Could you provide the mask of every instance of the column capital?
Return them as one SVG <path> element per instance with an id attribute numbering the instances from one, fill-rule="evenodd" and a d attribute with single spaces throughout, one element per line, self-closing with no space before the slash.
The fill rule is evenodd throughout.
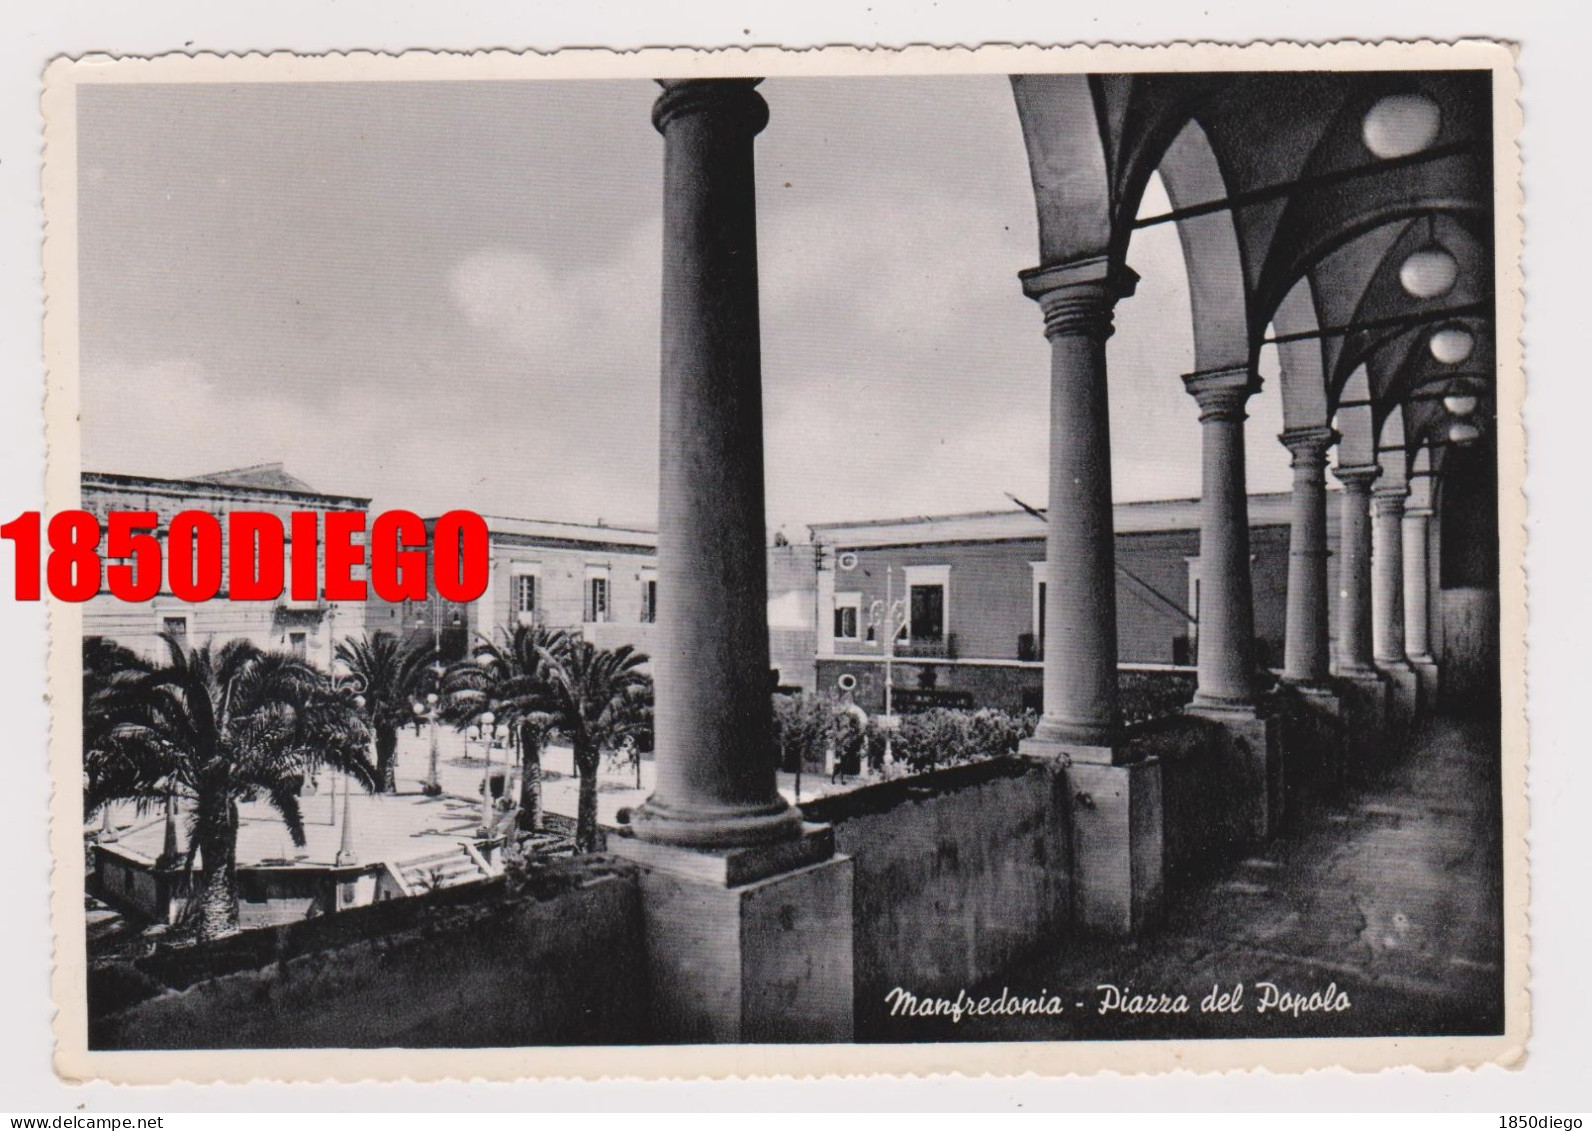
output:
<path id="1" fill-rule="evenodd" d="M 1379 466 L 1372 464 L 1355 466 L 1333 468 L 1332 473 L 1348 492 L 1368 495 L 1371 483 L 1383 472 Z"/>
<path id="2" fill-rule="evenodd" d="M 1206 370 L 1184 375 L 1182 379 L 1187 392 L 1195 398 L 1201 411 L 1200 420 L 1204 422 L 1209 419 L 1244 420 L 1243 408 L 1248 398 L 1260 389 L 1261 380 L 1247 365 L 1220 369 Z"/>
<path id="3" fill-rule="evenodd" d="M 656 80 L 663 89 L 652 109 L 652 122 L 659 133 L 666 133 L 671 122 L 687 116 L 713 112 L 722 120 L 735 121 L 738 117 L 749 135 L 755 135 L 767 125 L 769 114 L 767 103 L 754 88 L 764 80 L 760 78 L 714 78 L 710 79 L 678 79 Z"/>
<path id="4" fill-rule="evenodd" d="M 1066 263 L 1029 269 L 1019 273 L 1024 294 L 1039 303 L 1044 315 L 1046 338 L 1075 335 L 1105 341 L 1113 332 L 1113 311 L 1117 301 L 1134 293 L 1139 277 L 1132 269 L 1104 255 Z"/>
<path id="5" fill-rule="evenodd" d="M 1392 482 L 1384 482 L 1376 485 L 1371 491 L 1373 509 L 1378 516 L 1403 516 L 1405 509 L 1405 502 L 1409 494 L 1407 484 Z"/>
<path id="6" fill-rule="evenodd" d="M 1308 467 L 1319 469 L 1324 466 L 1327 450 L 1341 438 L 1339 433 L 1329 426 L 1315 426 L 1289 429 L 1279 434 L 1278 440 L 1293 454 L 1292 467 Z"/>

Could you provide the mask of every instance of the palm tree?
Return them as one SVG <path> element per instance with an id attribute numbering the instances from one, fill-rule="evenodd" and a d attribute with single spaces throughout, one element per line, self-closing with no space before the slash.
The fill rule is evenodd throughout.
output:
<path id="1" fill-rule="evenodd" d="M 543 822 L 541 755 L 555 720 L 547 708 L 547 655 L 560 653 L 568 646 L 568 633 L 538 625 L 517 625 L 498 643 L 482 638 L 471 659 L 455 664 L 444 677 L 445 714 L 458 725 L 467 725 L 489 711 L 517 737 L 521 755 L 522 769 L 518 824 L 528 833 L 541 830 Z"/>
<path id="2" fill-rule="evenodd" d="M 106 691 L 85 704 L 86 797 L 96 805 L 115 799 L 187 796 L 194 808 L 190 837 L 202 860 L 197 933 L 201 941 L 237 931 L 236 848 L 240 802 L 264 797 L 279 812 L 296 846 L 306 843 L 298 795 L 309 766 L 324 763 L 349 772 L 368 789 L 375 787 L 375 770 L 369 759 L 369 734 L 353 702 L 335 692 L 326 676 L 301 659 L 283 653 L 265 652 L 246 639 L 188 649 L 176 636 L 166 635 L 169 663 L 129 667 L 108 677 Z"/>
<path id="3" fill-rule="evenodd" d="M 597 776 L 603 751 L 650 727 L 651 678 L 641 669 L 649 658 L 626 644 L 614 649 L 601 649 L 582 637 L 566 637 L 562 647 L 541 649 L 547 678 L 542 700 L 555 728 L 570 740 L 580 781 L 577 816 L 576 851 L 582 853 L 595 851 L 597 835 Z"/>
<path id="4" fill-rule="evenodd" d="M 373 634 L 341 640 L 336 646 L 335 658 L 360 685 L 366 720 L 375 737 L 376 770 L 379 792 L 396 793 L 396 749 L 399 730 L 414 721 L 413 702 L 425 685 L 434 651 L 430 643 L 420 642 L 406 647 L 393 633 L 378 631 Z"/>
<path id="5" fill-rule="evenodd" d="M 150 665 L 133 651 L 105 637 L 89 636 L 83 641 L 84 797 L 85 814 L 96 812 L 110 800 L 137 798 L 142 801 L 152 800 L 154 795 L 141 791 L 139 766 L 114 736 L 115 720 L 111 707 L 121 691 L 131 682 L 150 670 Z"/>

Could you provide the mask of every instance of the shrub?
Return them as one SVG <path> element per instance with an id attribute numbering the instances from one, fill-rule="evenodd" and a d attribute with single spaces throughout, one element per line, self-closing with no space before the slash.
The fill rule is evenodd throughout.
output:
<path id="1" fill-rule="evenodd" d="M 822 767 L 828 747 L 835 738 L 839 725 L 840 714 L 836 702 L 824 696 L 776 694 L 773 699 L 775 752 L 779 768 L 787 772 L 794 772 L 798 766 L 808 770 Z"/>
<path id="2" fill-rule="evenodd" d="M 1132 725 L 1177 714 L 1194 697 L 1196 677 L 1186 672 L 1146 672 L 1120 671 L 1118 675 L 1119 705 L 1124 724 Z"/>
<path id="3" fill-rule="evenodd" d="M 1037 720 L 1031 712 L 1017 715 L 989 708 L 973 711 L 937 708 L 922 713 L 904 716 L 891 742 L 895 758 L 916 772 L 1015 754 L 1022 739 L 1032 734 Z M 876 723 L 871 728 L 879 732 L 877 741 L 872 743 L 882 759 L 883 733 Z"/>

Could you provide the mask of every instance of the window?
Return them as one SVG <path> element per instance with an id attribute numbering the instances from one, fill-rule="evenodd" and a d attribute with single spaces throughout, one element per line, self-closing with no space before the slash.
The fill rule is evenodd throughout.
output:
<path id="1" fill-rule="evenodd" d="M 655 623 L 657 616 L 657 581 L 655 575 L 643 573 L 641 583 L 641 614 L 640 618 L 643 623 Z"/>
<path id="2" fill-rule="evenodd" d="M 833 623 L 833 635 L 836 640 L 847 641 L 856 641 L 860 639 L 861 620 L 860 616 L 861 602 L 861 592 L 837 593 L 834 598 Z"/>
<path id="3" fill-rule="evenodd" d="M 184 615 L 166 615 L 161 617 L 161 633 L 173 636 L 184 649 L 188 646 L 189 624 L 189 618 Z"/>
<path id="4" fill-rule="evenodd" d="M 307 658 L 307 633 L 302 631 L 289 632 L 289 649 L 293 656 L 302 660 Z"/>
<path id="5" fill-rule="evenodd" d="M 933 641 L 943 639 L 945 632 L 945 617 L 944 586 L 937 584 L 911 585 L 908 637 L 913 640 Z"/>
<path id="6" fill-rule="evenodd" d="M 908 614 L 906 638 L 914 642 L 943 642 L 948 636 L 948 607 L 947 594 L 950 570 L 948 566 L 907 566 L 905 570 L 908 592 Z"/>
<path id="7" fill-rule="evenodd" d="M 588 576 L 587 583 L 587 599 L 584 619 L 589 623 L 606 623 L 608 619 L 609 607 L 608 578 L 605 574 Z"/>
<path id="8" fill-rule="evenodd" d="M 1031 627 L 1032 637 L 1038 649 L 1042 649 L 1045 635 L 1046 604 L 1048 573 L 1048 564 L 1044 561 L 1030 562 L 1033 582 L 1032 613 L 1033 622 Z"/>
<path id="9" fill-rule="evenodd" d="M 536 589 L 537 577 L 533 574 L 522 574 L 514 578 L 514 609 L 517 614 L 534 614 L 536 610 Z"/>

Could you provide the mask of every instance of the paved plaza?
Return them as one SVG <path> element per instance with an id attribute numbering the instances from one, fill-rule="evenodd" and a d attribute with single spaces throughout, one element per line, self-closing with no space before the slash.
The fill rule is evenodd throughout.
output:
<path id="1" fill-rule="evenodd" d="M 405 728 L 398 737 L 397 794 L 369 794 L 357 785 L 350 791 L 345 775 L 324 771 L 301 799 L 307 844 L 295 848 L 280 815 L 264 800 L 241 804 L 238 855 L 240 865 L 279 863 L 332 865 L 341 845 L 345 793 L 351 810 L 356 854 L 362 862 L 401 861 L 438 850 L 450 843 L 476 840 L 481 823 L 481 789 L 487 765 L 484 745 L 449 727 L 437 727 L 439 796 L 427 796 L 422 789 L 429 772 L 429 738 L 426 729 Z M 620 809 L 637 807 L 653 792 L 656 765 L 649 756 L 641 761 L 639 789 L 634 765 L 605 757 L 599 775 L 598 813 L 602 826 L 616 827 Z M 135 804 L 124 802 L 111 805 L 111 822 L 119 847 L 153 863 L 163 848 L 164 818 L 159 806 L 140 811 Z M 554 744 L 543 752 L 544 806 L 549 813 L 576 819 L 579 785 L 570 747 Z M 862 778 L 834 784 L 821 775 L 805 774 L 802 779 L 801 800 L 865 784 Z M 500 774 L 511 760 L 509 752 L 500 744 L 491 751 L 491 772 Z M 793 774 L 780 774 L 781 791 L 793 804 L 797 799 Z M 517 793 L 520 767 L 512 765 L 512 787 Z M 102 818 L 97 817 L 84 828 L 98 834 Z M 186 839 L 186 822 L 180 822 L 179 835 Z"/>

